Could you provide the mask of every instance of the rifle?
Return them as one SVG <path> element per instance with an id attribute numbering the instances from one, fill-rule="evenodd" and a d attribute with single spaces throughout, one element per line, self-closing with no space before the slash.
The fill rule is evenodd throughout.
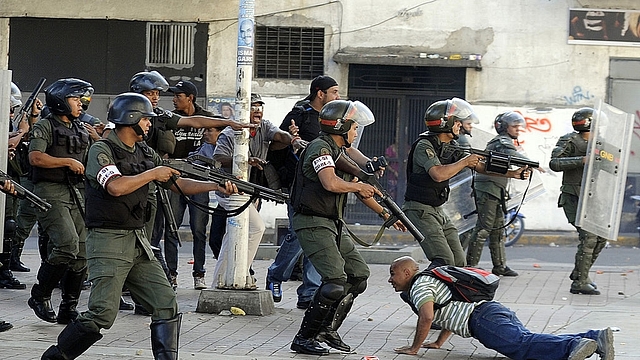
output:
<path id="1" fill-rule="evenodd" d="M 424 237 L 416 227 L 406 216 L 399 206 L 394 201 L 386 190 L 380 184 L 374 174 L 365 172 L 357 163 L 346 154 L 343 150 L 335 163 L 336 169 L 350 174 L 355 176 L 360 180 L 373 186 L 383 194 L 380 201 L 388 208 L 391 215 L 384 223 L 383 227 L 390 228 L 395 222 L 399 220 L 415 238 L 419 242 L 423 241 Z"/>
<path id="2" fill-rule="evenodd" d="M 442 147 L 443 158 L 446 152 L 450 157 L 450 155 L 458 152 L 476 154 L 485 157 L 485 170 L 488 172 L 492 172 L 502 174 L 506 174 L 512 165 L 518 167 L 527 166 L 533 168 L 539 168 L 539 162 L 533 161 L 523 158 L 494 151 L 486 151 L 468 147 L 464 147 L 447 144 Z"/>
<path id="3" fill-rule="evenodd" d="M 16 191 L 16 195 L 8 194 L 16 197 L 20 199 L 25 199 L 30 202 L 34 205 L 40 210 L 44 212 L 48 211 L 52 206 L 47 202 L 41 198 L 31 192 L 17 183 L 7 174 L 4 171 L 0 170 L 0 181 L 5 182 L 3 181 L 9 180 L 14 187 Z"/>
<path id="4" fill-rule="evenodd" d="M 167 166 L 179 171 L 183 174 L 195 179 L 214 182 L 224 187 L 225 181 L 230 181 L 236 185 L 239 191 L 255 197 L 259 197 L 269 201 L 273 201 L 277 203 L 284 203 L 289 199 L 289 195 L 278 190 L 275 190 L 238 179 L 234 176 L 214 167 L 209 167 L 194 163 L 194 161 L 202 161 L 210 164 L 210 160 L 200 155 L 194 155 L 184 159 L 167 159 L 163 160 L 163 165 Z"/>
<path id="5" fill-rule="evenodd" d="M 23 104 L 21 108 L 18 113 L 14 116 L 13 120 L 13 126 L 14 130 L 18 129 L 20 123 L 27 112 L 27 111 L 31 112 L 32 107 L 35 100 L 38 95 L 41 91 L 47 78 L 42 77 L 29 97 Z"/>
<path id="6" fill-rule="evenodd" d="M 165 221 L 168 222 L 169 227 L 169 231 L 177 240 L 179 246 L 182 246 L 179 236 L 178 231 L 177 223 L 170 203 L 168 198 L 167 193 L 160 185 L 156 183 L 156 193 L 161 204 L 163 210 Z"/>

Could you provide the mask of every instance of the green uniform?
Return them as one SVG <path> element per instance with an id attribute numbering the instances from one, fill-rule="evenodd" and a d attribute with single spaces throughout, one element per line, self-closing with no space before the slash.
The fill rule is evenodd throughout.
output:
<path id="1" fill-rule="evenodd" d="M 418 229 L 426 239 L 419 243 L 429 260 L 440 259 L 446 264 L 458 266 L 466 266 L 465 254 L 458 236 L 458 231 L 441 206 L 434 206 L 418 201 L 406 199 L 402 209 L 408 218 Z M 419 139 L 413 152 L 411 173 L 428 175 L 428 171 L 434 166 L 443 165 L 438 155 L 440 151 L 434 148 L 433 144 L 428 139 Z M 436 137 L 434 140 L 440 145 L 443 145 Z"/>
<path id="2" fill-rule="evenodd" d="M 577 229 L 579 236 L 579 242 L 577 252 L 575 256 L 575 265 L 570 277 L 573 282 L 571 286 L 572 290 L 583 289 L 593 284 L 588 274 L 593 264 L 602 250 L 606 245 L 606 239 L 586 231 L 579 227 L 575 226 L 575 222 L 581 187 L 583 170 L 584 166 L 582 160 L 587 150 L 587 140 L 583 139 L 580 133 L 572 132 L 561 137 L 552 152 L 551 159 L 549 165 L 553 171 L 563 171 L 563 176 L 561 190 L 557 206 L 562 207 L 569 222 Z"/>
<path id="3" fill-rule="evenodd" d="M 78 317 L 78 321 L 87 328 L 97 333 L 101 328 L 110 328 L 117 316 L 122 288 L 124 284 L 142 305 L 151 311 L 153 320 L 165 320 L 175 318 L 178 313 L 176 297 L 159 263 L 154 255 L 142 225 L 139 229 L 91 228 L 87 239 L 87 254 L 90 279 L 93 283 L 88 305 L 89 309 Z M 114 156 L 109 146 L 103 141 L 99 141 L 90 148 L 86 171 L 88 184 L 96 189 L 102 188 L 97 179 L 98 173 L 107 166 L 115 164 Z M 133 153 L 135 149 L 127 146 L 120 141 L 115 132 L 111 132 L 108 138 L 114 145 L 129 152 Z M 160 165 L 162 160 L 154 151 L 153 160 L 154 165 Z"/>
<path id="4" fill-rule="evenodd" d="M 483 250 L 485 239 L 489 238 L 489 248 L 494 269 L 498 272 L 503 271 L 506 266 L 506 255 L 504 243 L 504 220 L 505 202 L 508 196 L 507 187 L 510 179 L 486 174 L 477 174 L 474 184 L 475 196 L 478 219 L 475 227 L 472 233 L 467 254 L 467 264 L 474 267 L 478 265 Z M 485 150 L 523 158 L 518 152 L 511 137 L 504 133 L 493 138 L 487 145 Z"/>
<path id="5" fill-rule="evenodd" d="M 34 184 L 34 193 L 51 204 L 51 209 L 46 212 L 38 212 L 38 220 L 44 230 L 49 236 L 48 255 L 47 262 L 53 265 L 66 264 L 75 271 L 79 271 L 86 266 L 86 252 L 85 247 L 86 229 L 78 203 L 83 204 L 84 202 L 76 186 L 58 182 L 44 181 L 39 181 Z M 30 152 L 37 151 L 44 153 L 53 145 L 53 130 L 50 121 L 57 121 L 67 128 L 71 128 L 71 124 L 63 122 L 54 114 L 51 118 L 40 119 L 33 127 L 29 150 Z"/>

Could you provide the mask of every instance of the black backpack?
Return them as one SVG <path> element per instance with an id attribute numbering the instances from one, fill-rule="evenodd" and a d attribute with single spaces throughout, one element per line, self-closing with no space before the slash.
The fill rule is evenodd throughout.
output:
<path id="1" fill-rule="evenodd" d="M 489 301 L 493 300 L 496 291 L 499 285 L 499 277 L 486 270 L 472 267 L 459 267 L 448 265 L 443 265 L 426 269 L 416 275 L 412 280 L 411 285 L 421 276 L 431 276 L 445 283 L 451 291 L 452 297 L 443 304 L 434 304 L 434 309 L 436 310 L 446 306 L 449 302 L 454 301 L 470 302 Z M 408 302 L 408 296 L 407 299 L 402 299 Z M 413 310 L 417 313 L 416 309 Z"/>

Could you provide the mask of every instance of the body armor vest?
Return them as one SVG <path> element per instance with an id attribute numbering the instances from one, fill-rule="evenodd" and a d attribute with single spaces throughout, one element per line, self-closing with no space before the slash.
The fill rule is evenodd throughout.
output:
<path id="1" fill-rule="evenodd" d="M 52 135 L 52 145 L 47 148 L 46 153 L 51 156 L 61 158 L 72 158 L 81 162 L 84 161 L 85 152 L 89 144 L 89 135 L 85 128 L 78 120 L 72 120 L 70 129 L 62 123 L 50 117 L 47 119 L 51 125 Z M 82 179 L 82 175 L 75 174 L 70 172 L 67 167 L 49 168 L 45 168 L 34 166 L 32 168 L 32 181 L 36 183 L 41 181 L 45 181 L 59 183 L 66 183 L 68 181 L 75 185 Z"/>
<path id="2" fill-rule="evenodd" d="M 432 145 L 437 155 L 440 154 L 442 146 L 437 140 L 437 134 L 422 133 L 412 146 L 408 157 L 407 172 L 407 187 L 405 195 L 405 201 L 416 201 L 426 205 L 435 206 L 440 206 L 448 200 L 449 192 L 449 180 L 438 182 L 434 181 L 428 173 L 420 174 L 413 172 L 413 156 L 418 143 L 424 139 L 428 140 Z M 457 160 L 453 158 L 441 159 L 442 164 L 450 164 Z"/>
<path id="3" fill-rule="evenodd" d="M 86 195 L 86 227 L 91 228 L 103 228 L 133 230 L 143 228 L 148 216 L 147 203 L 149 183 L 129 194 L 116 197 L 112 196 L 103 187 L 95 188 L 88 183 L 85 187 Z M 136 175 L 155 167 L 152 150 L 145 143 L 137 143 L 133 154 L 113 144 L 110 140 L 100 140 L 105 142 L 110 148 L 114 157 L 116 166 L 123 176 Z"/>
<path id="4" fill-rule="evenodd" d="M 573 151 L 569 154 L 567 154 L 567 157 L 581 157 L 586 156 L 588 141 L 583 139 L 579 133 L 574 132 L 562 137 L 567 137 L 566 141 L 570 142 L 573 146 L 572 147 Z M 571 187 L 576 187 L 579 189 L 581 186 L 583 172 L 584 167 L 567 169 L 563 171 L 561 191 L 563 191 L 566 186 Z"/>

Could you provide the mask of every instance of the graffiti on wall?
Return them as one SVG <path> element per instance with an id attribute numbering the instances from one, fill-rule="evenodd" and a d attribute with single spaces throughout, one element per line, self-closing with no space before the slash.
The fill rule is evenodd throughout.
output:
<path id="1" fill-rule="evenodd" d="M 573 89 L 572 94 L 568 96 L 562 96 L 565 100 L 567 105 L 574 105 L 584 100 L 590 100 L 596 97 L 588 91 L 584 91 L 581 86 L 575 86 Z"/>

